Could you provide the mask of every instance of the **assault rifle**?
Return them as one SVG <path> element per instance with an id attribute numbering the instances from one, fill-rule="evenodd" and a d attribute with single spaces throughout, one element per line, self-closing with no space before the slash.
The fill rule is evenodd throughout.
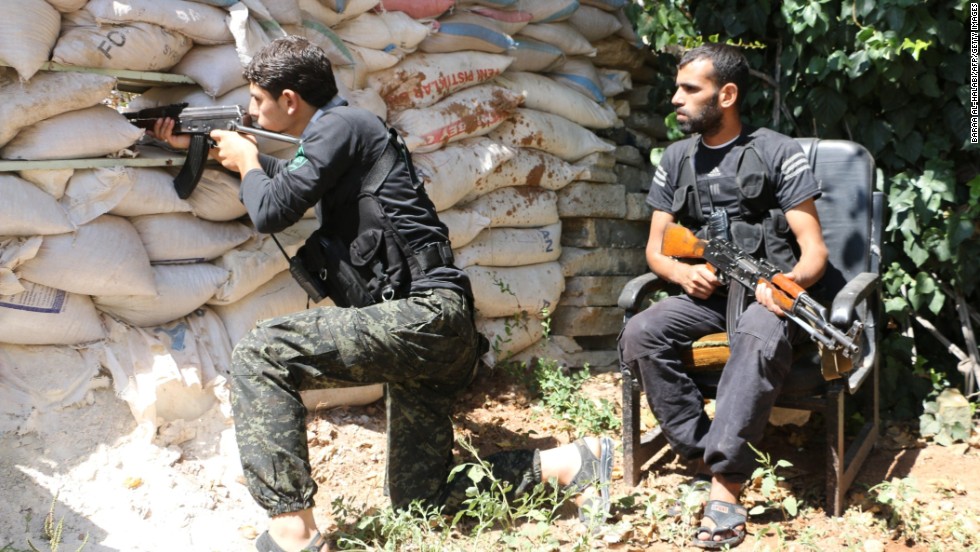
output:
<path id="1" fill-rule="evenodd" d="M 747 254 L 728 240 L 719 238 L 704 240 L 697 238 L 688 228 L 672 223 L 667 226 L 664 234 L 661 251 L 665 255 L 681 258 L 700 258 L 706 261 L 710 268 L 753 291 L 760 282 L 772 290 L 776 304 L 783 310 L 787 317 L 802 327 L 821 347 L 842 355 L 852 362 L 858 355 L 861 347 L 856 343 L 863 329 L 863 324 L 856 320 L 846 334 L 829 322 L 826 308 L 813 299 L 803 288 L 785 276 L 779 268 L 764 259 L 757 259 Z"/>
<path id="2" fill-rule="evenodd" d="M 299 145 L 301 140 L 295 137 L 256 128 L 252 126 L 251 117 L 239 105 L 207 107 L 188 107 L 188 103 L 182 103 L 143 109 L 135 112 L 123 113 L 134 126 L 150 130 L 159 118 L 170 118 L 175 120 L 174 134 L 191 134 L 191 141 L 185 162 L 174 180 L 175 190 L 182 200 L 190 196 L 200 180 L 209 151 L 215 144 L 209 137 L 211 130 L 225 130 L 254 135 Z"/>

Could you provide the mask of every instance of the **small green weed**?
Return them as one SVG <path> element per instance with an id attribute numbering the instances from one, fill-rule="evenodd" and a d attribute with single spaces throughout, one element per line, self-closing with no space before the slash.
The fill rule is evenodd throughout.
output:
<path id="1" fill-rule="evenodd" d="M 569 429 L 574 429 L 576 436 L 600 433 L 619 429 L 621 422 L 612 403 L 605 399 L 593 401 L 582 395 L 581 388 L 590 376 L 588 365 L 578 371 L 570 372 L 567 376 L 555 360 L 538 359 L 538 363 L 533 372 L 533 393 L 540 396 L 545 407 L 557 418 L 566 422 Z"/>
<path id="2" fill-rule="evenodd" d="M 62 537 L 64 526 L 64 517 L 55 522 L 55 507 L 58 495 L 54 495 L 48 513 L 45 517 L 42 529 L 42 538 L 48 541 L 50 552 L 57 552 L 62 542 Z M 87 544 L 88 540 L 88 535 L 86 534 L 81 544 L 75 551 L 80 552 Z M 28 539 L 28 545 L 31 552 L 44 552 L 39 549 Z M 4 550 L 8 549 L 5 546 Z"/>
<path id="3" fill-rule="evenodd" d="M 922 542 L 922 536 L 920 532 L 924 515 L 915 498 L 918 492 L 914 478 L 908 477 L 877 484 L 869 489 L 869 495 L 872 499 L 883 507 L 883 511 L 887 516 L 888 527 L 899 535 L 915 542 Z"/>
<path id="4" fill-rule="evenodd" d="M 749 445 L 756 454 L 759 465 L 753 472 L 750 478 L 753 481 L 760 481 L 759 493 L 763 496 L 764 503 L 756 505 L 749 511 L 749 515 L 758 515 L 772 509 L 778 509 L 782 512 L 784 517 L 794 517 L 798 514 L 799 504 L 795 496 L 790 494 L 780 499 L 781 492 L 780 485 L 786 479 L 777 473 L 777 469 L 793 467 L 791 462 L 780 459 L 774 465 L 770 455 L 761 451 L 750 444 Z"/>

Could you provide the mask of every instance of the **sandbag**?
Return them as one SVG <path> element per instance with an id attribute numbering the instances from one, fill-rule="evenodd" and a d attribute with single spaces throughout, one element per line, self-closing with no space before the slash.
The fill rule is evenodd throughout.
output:
<path id="1" fill-rule="evenodd" d="M 603 95 L 607 97 L 617 96 L 633 88 L 631 74 L 627 71 L 608 68 L 597 68 L 597 72 L 599 76 Z"/>
<path id="2" fill-rule="evenodd" d="M 502 163 L 516 155 L 516 150 L 498 144 L 484 137 L 478 137 L 461 140 L 430 153 L 421 153 L 413 155 L 413 162 L 429 197 L 439 212 L 450 208 L 472 192 L 477 181 L 489 174 Z"/>
<path id="3" fill-rule="evenodd" d="M 153 266 L 157 294 L 137 296 L 131 295 L 99 295 L 91 297 L 97 309 L 135 326 L 145 327 L 166 323 L 188 315 L 207 301 L 228 276 L 228 271 L 208 263 L 196 263 L 190 264 Z"/>
<path id="4" fill-rule="evenodd" d="M 88 18 L 76 16 L 70 22 L 66 20 L 52 54 L 52 61 L 75 66 L 144 71 L 165 71 L 176 65 L 193 46 L 192 40 L 180 32 L 147 22 L 131 22 L 123 24 L 98 24 L 86 10 L 77 13 Z"/>
<path id="5" fill-rule="evenodd" d="M 295 224 L 275 235 L 279 245 L 268 235 L 255 236 L 240 246 L 227 252 L 213 261 L 215 265 L 228 270 L 229 276 L 208 303 L 214 305 L 227 305 L 238 301 L 283 271 L 288 269 L 288 261 L 279 248 L 280 244 L 288 256 L 293 256 L 300 247 L 319 225 L 315 219 L 302 219 Z"/>
<path id="6" fill-rule="evenodd" d="M 210 96 L 220 96 L 234 89 L 248 84 L 243 75 L 243 69 L 234 45 L 227 44 L 210 46 L 200 45 L 194 47 L 184 55 L 177 64 L 173 66 L 170 72 L 190 77 Z"/>
<path id="7" fill-rule="evenodd" d="M 506 120 L 523 100 L 523 96 L 503 87 L 491 84 L 481 84 L 460 91 L 427 108 L 419 109 L 409 109 L 392 114 L 389 123 L 403 134 L 408 149 L 413 152 L 426 152 L 433 151 L 448 143 L 468 137 L 484 135 L 491 131 Z"/>
<path id="8" fill-rule="evenodd" d="M 32 345 L 74 345 L 101 340 L 106 336 L 104 328 L 90 298 L 84 295 L 75 294 L 22 280 L 25 291 L 12 296 L 0 296 L 0 342 L 6 343 Z"/>
<path id="9" fill-rule="evenodd" d="M 460 248 L 471 242 L 481 231 L 489 226 L 491 220 L 474 209 L 454 207 L 438 213 L 439 220 L 447 226 L 450 243 L 453 248 Z"/>
<path id="10" fill-rule="evenodd" d="M 382 50 L 378 50 L 357 46 L 353 44 L 348 44 L 347 48 L 353 54 L 355 61 L 355 69 L 356 73 L 354 77 L 353 84 L 354 88 L 361 88 L 365 85 L 367 76 L 370 73 L 385 70 L 397 64 L 401 59 L 398 55 L 394 55 Z"/>
<path id="11" fill-rule="evenodd" d="M 0 236 L 26 236 L 55 234 L 71 232 L 74 228 L 62 206 L 52 197 L 30 183 L 8 173 L 0 173 L 0 195 L 3 199 L 0 203 Z"/>
<path id="12" fill-rule="evenodd" d="M 97 105 L 110 94 L 117 80 L 113 77 L 88 73 L 62 72 L 41 72 L 26 82 L 19 82 L 9 76 L 0 76 L 0 121 L 4 121 L 0 128 L 0 146 L 5 145 L 23 128 L 59 114 Z"/>
<path id="13" fill-rule="evenodd" d="M 438 17 L 455 5 L 455 0 L 381 0 L 376 10 L 383 11 L 398 11 L 403 12 L 415 19 L 433 19 Z"/>
<path id="14" fill-rule="evenodd" d="M 629 3 L 629 0 L 579 0 L 581 6 L 590 6 L 601 9 L 605 11 L 612 12 L 621 9 Z"/>
<path id="15" fill-rule="evenodd" d="M 476 326 L 479 332 L 487 338 L 490 344 L 490 350 L 481 358 L 487 365 L 492 367 L 526 349 L 543 338 L 544 330 L 540 320 L 510 316 L 494 318 L 481 317 L 476 318 Z"/>
<path id="16" fill-rule="evenodd" d="M 567 86 L 600 104 L 606 100 L 598 70 L 589 59 L 580 56 L 570 58 L 547 73 L 547 76 L 562 84 Z"/>
<path id="17" fill-rule="evenodd" d="M 254 235 L 254 229 L 238 222 L 212 222 L 200 219 L 186 213 L 170 213 L 135 217 L 130 219 L 140 236 L 151 262 L 157 264 L 197 263 L 213 259 L 244 242 Z"/>
<path id="18" fill-rule="evenodd" d="M 523 186 L 503 188 L 489 193 L 467 203 L 464 207 L 480 213 L 490 219 L 489 228 L 505 227 L 525 228 L 543 226 L 553 224 L 559 221 L 557 205 L 557 194 L 553 191 Z"/>
<path id="19" fill-rule="evenodd" d="M 44 0 L 20 0 L 17 2 L 8 4 L 0 21 L 0 63 L 13 67 L 23 81 L 31 79 L 44 63 L 48 61 L 51 50 L 58 38 L 60 27 L 60 13 Z"/>
<path id="20" fill-rule="evenodd" d="M 591 6 L 582 6 L 568 18 L 568 23 L 577 29 L 585 38 L 591 42 L 596 42 L 616 33 L 621 29 L 622 24 L 618 18 L 613 14 L 599 8 Z"/>
<path id="21" fill-rule="evenodd" d="M 472 266 L 498 266 L 505 267 L 529 265 L 559 260 L 561 252 L 560 238 L 561 222 L 538 228 L 488 228 L 482 231 L 471 243 L 454 251 L 455 265 L 461 268 Z"/>
<path id="22" fill-rule="evenodd" d="M 247 209 L 239 199 L 241 181 L 239 177 L 223 170 L 205 169 L 199 182 L 193 193 L 186 200 L 195 216 L 201 219 L 218 222 L 232 221 L 238 219 L 247 214 Z"/>
<path id="23" fill-rule="evenodd" d="M 596 55 L 596 49 L 578 30 L 567 23 L 561 22 L 557 23 L 545 23 L 528 25 L 518 33 L 517 39 L 520 40 L 526 37 L 556 46 L 568 56 L 575 56 L 579 55 L 590 56 Z"/>
<path id="24" fill-rule="evenodd" d="M 347 46 L 333 30 L 309 13 L 304 11 L 300 23 L 296 25 L 284 25 L 283 28 L 287 33 L 303 37 L 323 50 L 334 68 L 352 66 L 355 62 L 354 56 Z M 315 2 L 317 0 L 309 0 Z"/>
<path id="25" fill-rule="evenodd" d="M 309 298 L 287 271 L 280 273 L 237 302 L 226 305 L 216 305 L 212 308 L 220 316 L 232 343 L 236 343 L 255 327 L 257 321 L 306 310 Z M 312 306 L 323 307 L 335 306 L 329 297 Z"/>
<path id="26" fill-rule="evenodd" d="M 132 185 L 129 191 L 108 213 L 125 217 L 176 212 L 188 212 L 192 210 L 191 205 L 185 200 L 179 198 L 174 188 L 173 183 L 174 176 L 165 169 L 155 168 L 130 168 Z"/>
<path id="27" fill-rule="evenodd" d="M 65 209 L 73 225 L 80 226 L 85 224 L 106 213 L 114 207 L 129 193 L 133 185 L 132 172 L 124 167 L 113 167 L 109 168 L 85 169 L 76 170 L 68 182 L 64 195 L 59 201 Z"/>
<path id="28" fill-rule="evenodd" d="M 470 13 L 458 13 L 439 19 L 439 30 L 429 36 L 419 44 L 419 49 L 424 52 L 431 53 L 444 53 L 470 50 L 493 53 L 502 53 L 514 47 L 514 41 L 512 37 L 504 32 L 500 28 L 493 20 Z"/>
<path id="29" fill-rule="evenodd" d="M 343 10 L 338 11 L 332 8 L 330 3 L 317 0 L 299 0 L 299 6 L 302 11 L 306 12 L 316 20 L 329 27 L 333 27 L 347 20 L 352 19 L 375 8 L 378 4 L 380 0 L 351 0 L 346 2 Z"/>
<path id="30" fill-rule="evenodd" d="M 515 59 L 509 68 L 514 71 L 540 72 L 545 71 L 561 63 L 565 58 L 565 53 L 559 48 L 550 44 L 526 37 L 520 37 L 515 42 L 515 47 L 507 52 L 507 55 Z"/>
<path id="31" fill-rule="evenodd" d="M 50 5 L 63 14 L 71 13 L 81 9 L 87 2 L 87 0 L 47 0 Z"/>
<path id="32" fill-rule="evenodd" d="M 35 257 L 25 262 L 16 272 L 24 279 L 50 287 L 85 295 L 122 294 L 131 295 L 151 295 L 156 293 L 154 278 L 149 259 L 138 234 L 130 222 L 123 218 L 110 215 L 104 215 L 78 228 L 75 232 L 45 237 Z"/>
<path id="33" fill-rule="evenodd" d="M 100 371 L 99 353 L 91 348 L 82 348 L 63 346 L 25 346 L 8 344 L 0 347 L 0 379 L 7 388 L 15 390 L 19 396 L 19 402 L 42 412 L 54 409 L 67 407 L 83 400 L 88 392 L 97 385 L 93 381 Z"/>
<path id="34" fill-rule="evenodd" d="M 471 266 L 464 269 L 470 280 L 473 291 L 474 303 L 478 316 L 491 318 L 516 315 L 525 313 L 532 318 L 544 318 L 547 314 L 544 309 L 553 310 L 557 304 L 565 285 L 561 266 L 557 261 L 533 265 L 517 267 L 491 267 Z"/>
<path id="35" fill-rule="evenodd" d="M 580 177 L 583 171 L 582 167 L 570 164 L 555 156 L 545 152 L 528 148 L 518 148 L 514 156 L 480 179 L 473 185 L 472 190 L 462 201 L 469 202 L 481 196 L 500 188 L 518 186 L 534 186 L 555 191 L 559 190 Z"/>
<path id="36" fill-rule="evenodd" d="M 579 7 L 579 0 L 536 0 L 533 2 L 525 2 L 521 4 L 523 10 L 532 13 L 531 21 L 535 23 L 544 23 L 564 20 L 570 17 Z"/>
<path id="37" fill-rule="evenodd" d="M 85 8 L 101 23 L 108 23 L 112 24 L 138 22 L 152 23 L 183 34 L 200 44 L 217 44 L 234 42 L 234 38 L 229 28 L 229 13 L 219 8 L 199 3 L 182 0 L 90 0 Z"/>
<path id="38" fill-rule="evenodd" d="M 421 41 L 425 39 L 432 31 L 432 27 L 417 21 L 402 12 L 388 12 L 380 14 L 366 13 L 344 22 L 334 28 L 334 32 L 343 40 L 351 44 L 368 48 L 380 50 L 390 53 L 397 51 L 403 54 L 415 51 Z"/>
<path id="39" fill-rule="evenodd" d="M 609 106 L 599 103 L 577 91 L 545 76 L 533 73 L 508 71 L 495 79 L 494 83 L 502 85 L 525 96 L 523 107 L 556 114 L 585 127 L 597 129 L 614 127 L 619 120 L 614 111 Z"/>
<path id="40" fill-rule="evenodd" d="M 18 171 L 18 176 L 36 186 L 58 200 L 63 196 L 69 180 L 74 173 L 74 169 L 27 169 Z"/>
<path id="41" fill-rule="evenodd" d="M 560 116 L 536 110 L 519 108 L 511 118 L 489 133 L 490 138 L 501 143 L 516 147 L 530 147 L 551 153 L 567 161 L 573 162 L 595 152 L 611 152 L 615 150 L 614 145 L 601 139 L 591 131 Z"/>
<path id="42" fill-rule="evenodd" d="M 29 237 L 7 238 L 0 238 L 0 296 L 7 295 L 14 295 L 26 290 L 14 272 L 23 263 L 35 257 L 43 242 L 43 238 L 39 235 Z"/>
<path id="43" fill-rule="evenodd" d="M 67 159 L 105 156 L 130 147 L 144 134 L 144 130 L 133 125 L 122 115 L 115 110 L 104 105 L 96 106 L 60 114 L 22 129 L 0 152 L 0 157 L 7 159 L 30 160 Z M 98 129 L 97 134 L 91 129 Z"/>
<path id="44" fill-rule="evenodd" d="M 378 92 L 390 109 L 395 110 L 428 107 L 458 91 L 487 81 L 498 75 L 510 65 L 512 60 L 505 56 L 481 52 L 472 52 L 467 51 L 441 54 L 417 54 L 408 56 L 397 65 L 389 69 L 367 75 L 366 85 Z"/>
<path id="45" fill-rule="evenodd" d="M 532 13 L 518 9 L 512 9 L 504 10 L 482 6 L 475 6 L 467 9 L 467 11 L 492 20 L 501 31 L 509 35 L 513 35 L 530 23 L 533 17 Z"/>

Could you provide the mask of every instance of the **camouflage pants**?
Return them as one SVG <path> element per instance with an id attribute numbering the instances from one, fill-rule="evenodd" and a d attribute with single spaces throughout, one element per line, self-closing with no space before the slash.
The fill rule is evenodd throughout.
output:
<path id="1" fill-rule="evenodd" d="M 446 290 L 430 290 L 402 299 L 358 309 L 316 308 L 260 322 L 234 349 L 231 383 L 236 435 L 247 486 L 258 504 L 272 516 L 312 507 L 317 486 L 311 476 L 305 422 L 307 412 L 298 393 L 302 390 L 386 382 L 388 453 L 386 480 L 393 506 L 403 507 L 413 500 L 444 501 L 458 493 L 445 486 L 452 462 L 453 432 L 450 416 L 456 397 L 471 380 L 476 363 L 478 337 L 468 302 L 459 294 Z M 532 468 L 530 459 L 516 463 Z"/>

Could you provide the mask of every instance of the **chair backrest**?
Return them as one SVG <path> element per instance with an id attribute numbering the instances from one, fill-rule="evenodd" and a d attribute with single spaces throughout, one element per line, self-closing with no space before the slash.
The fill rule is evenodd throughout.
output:
<path id="1" fill-rule="evenodd" d="M 875 208 L 875 183 L 876 173 L 874 159 L 864 147 L 856 143 L 843 140 L 823 140 L 812 138 L 797 138 L 809 158 L 822 193 L 816 204 L 829 254 L 827 273 L 819 291 L 820 295 L 831 297 L 847 282 L 862 272 L 877 272 L 880 247 L 875 241 L 875 231 L 881 222 L 874 219 L 880 215 L 880 210 Z"/>

